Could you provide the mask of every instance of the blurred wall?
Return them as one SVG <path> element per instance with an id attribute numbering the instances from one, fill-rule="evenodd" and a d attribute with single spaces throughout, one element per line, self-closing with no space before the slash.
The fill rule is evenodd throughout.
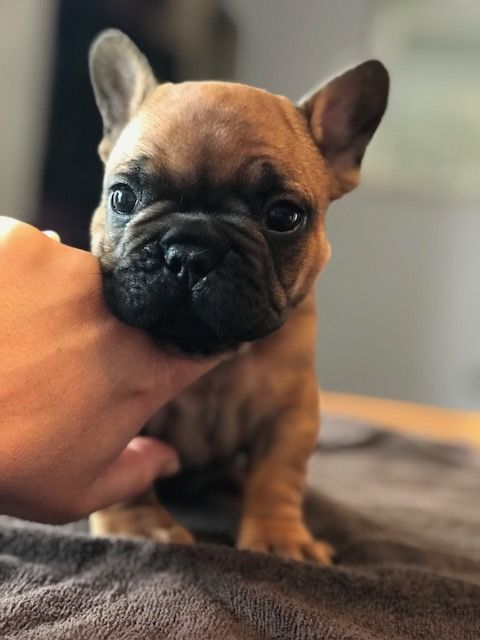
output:
<path id="1" fill-rule="evenodd" d="M 3 159 L 0 175 L 0 191 L 2 195 L 2 214 L 24 219 L 31 219 L 35 207 L 40 173 L 39 169 L 47 112 L 47 100 L 51 71 L 53 45 L 51 36 L 56 6 L 55 0 L 34 1 L 30 0 L 0 0 L 0 76 L 2 80 L 2 88 L 0 104 L 0 149 L 8 154 Z"/>
<path id="2" fill-rule="evenodd" d="M 368 54 L 369 45 L 368 38 L 371 8 L 369 0 L 337 0 L 333 2 L 326 0 L 223 0 L 238 28 L 239 34 L 236 80 L 258 86 L 286 95 L 292 99 L 297 99 L 327 76 Z"/>
<path id="3" fill-rule="evenodd" d="M 377 184 L 371 168 L 373 160 L 382 164 L 382 142 L 396 125 L 394 117 L 402 101 L 415 105 L 415 87 L 408 88 L 409 77 L 416 75 L 414 64 L 407 72 L 407 84 L 399 88 L 400 62 L 396 52 L 388 47 L 388 37 L 374 37 L 375 17 L 379 7 L 406 5 L 392 0 L 378 3 L 367 0 L 303 0 L 295 3 L 288 0 L 225 0 L 240 29 L 237 80 L 255 85 L 296 98 L 321 80 L 372 55 L 380 57 L 392 72 L 391 108 L 368 151 L 365 162 L 361 188 L 331 206 L 327 227 L 333 247 L 332 261 L 318 284 L 319 320 L 319 375 L 323 388 L 466 408 L 480 407 L 480 250 L 480 216 L 478 201 L 445 196 L 434 186 L 425 185 L 423 192 L 383 188 Z M 437 151 L 431 154 L 432 167 L 442 159 L 455 180 L 455 148 L 460 144 L 448 126 L 437 132 L 446 158 L 440 158 Z M 465 24 L 480 26 L 480 2 L 461 0 L 450 9 L 465 16 Z M 415 138 L 421 140 L 427 126 L 412 106 L 411 135 L 414 141 L 403 162 L 408 163 L 416 157 Z M 445 30 L 457 26 L 444 0 L 435 0 L 430 6 L 437 10 L 435 21 L 443 21 Z M 460 24 L 454 36 L 468 51 L 469 41 L 465 39 Z M 435 77 L 426 75 L 418 80 L 427 92 Z M 456 99 L 463 100 L 459 88 L 451 85 Z M 439 62 L 433 71 L 440 76 L 444 67 Z M 446 93 L 437 97 L 440 111 Z M 420 7 L 421 1 L 410 4 L 413 12 Z M 471 78 L 478 88 L 478 74 Z M 411 14 L 412 22 L 422 16 Z"/>

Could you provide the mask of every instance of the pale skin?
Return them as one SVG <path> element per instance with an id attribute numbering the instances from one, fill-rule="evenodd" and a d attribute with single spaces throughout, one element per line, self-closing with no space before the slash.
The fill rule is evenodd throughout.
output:
<path id="1" fill-rule="evenodd" d="M 45 522 L 60 523 L 78 519 L 94 511 L 137 495 L 150 486 L 155 477 L 176 473 L 179 465 L 175 451 L 157 440 L 137 436 L 142 426 L 159 408 L 214 365 L 215 361 L 197 362 L 163 352 L 142 332 L 125 325 L 112 316 L 103 303 L 99 263 L 91 254 L 66 246 L 31 226 L 0 216 L 0 513 Z"/>

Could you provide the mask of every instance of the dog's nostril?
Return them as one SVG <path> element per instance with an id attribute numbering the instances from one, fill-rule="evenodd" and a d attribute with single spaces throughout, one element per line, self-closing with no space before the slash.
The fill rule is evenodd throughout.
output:
<path id="1" fill-rule="evenodd" d="M 200 277 L 204 277 L 215 267 L 219 260 L 218 254 L 212 250 L 202 250 L 191 254 L 188 263 L 189 271 L 193 274 Z"/>
<path id="2" fill-rule="evenodd" d="M 172 247 L 165 253 L 165 260 L 166 264 L 170 271 L 178 275 L 182 270 L 183 264 L 181 257 L 174 249 L 176 248 Z"/>

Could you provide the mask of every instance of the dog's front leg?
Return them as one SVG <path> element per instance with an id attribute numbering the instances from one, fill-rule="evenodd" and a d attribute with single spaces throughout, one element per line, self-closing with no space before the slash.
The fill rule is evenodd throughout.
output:
<path id="1" fill-rule="evenodd" d="M 176 522 L 163 506 L 159 503 L 152 488 L 126 502 L 117 504 L 91 514 L 90 519 L 90 532 L 97 536 L 112 536 L 140 538 L 148 538 L 161 543 L 169 543 L 190 544 L 194 542 L 192 534 Z"/>
<path id="2" fill-rule="evenodd" d="M 318 426 L 318 413 L 316 409 L 308 413 L 299 410 L 284 413 L 269 431 L 268 443 L 260 441 L 249 473 L 245 482 L 243 510 L 237 542 L 239 548 L 273 553 L 297 560 L 308 560 L 325 565 L 330 564 L 334 551 L 328 543 L 315 539 L 307 528 L 303 520 L 303 503 L 306 480 L 306 468 L 308 460 L 316 446 Z"/>

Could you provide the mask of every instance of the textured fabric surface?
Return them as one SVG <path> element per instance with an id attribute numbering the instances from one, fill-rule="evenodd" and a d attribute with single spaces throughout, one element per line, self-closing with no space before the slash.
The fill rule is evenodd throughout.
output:
<path id="1" fill-rule="evenodd" d="M 225 545 L 203 544 L 189 548 L 160 546 L 153 543 L 89 538 L 82 530 L 85 526 L 47 527 L 0 517 L 0 637 L 26 640 L 107 639 L 182 639 L 389 640 L 480 640 L 480 465 L 474 454 L 466 450 L 406 439 L 368 429 L 357 430 L 351 425 L 337 424 L 326 430 L 323 447 L 311 462 L 310 483 L 323 494 L 311 493 L 305 508 L 313 529 L 337 546 L 337 565 L 327 569 L 234 550 Z M 183 515 L 210 537 L 230 535 L 236 512 L 235 499 L 212 491 L 203 505 L 182 505 Z"/>

